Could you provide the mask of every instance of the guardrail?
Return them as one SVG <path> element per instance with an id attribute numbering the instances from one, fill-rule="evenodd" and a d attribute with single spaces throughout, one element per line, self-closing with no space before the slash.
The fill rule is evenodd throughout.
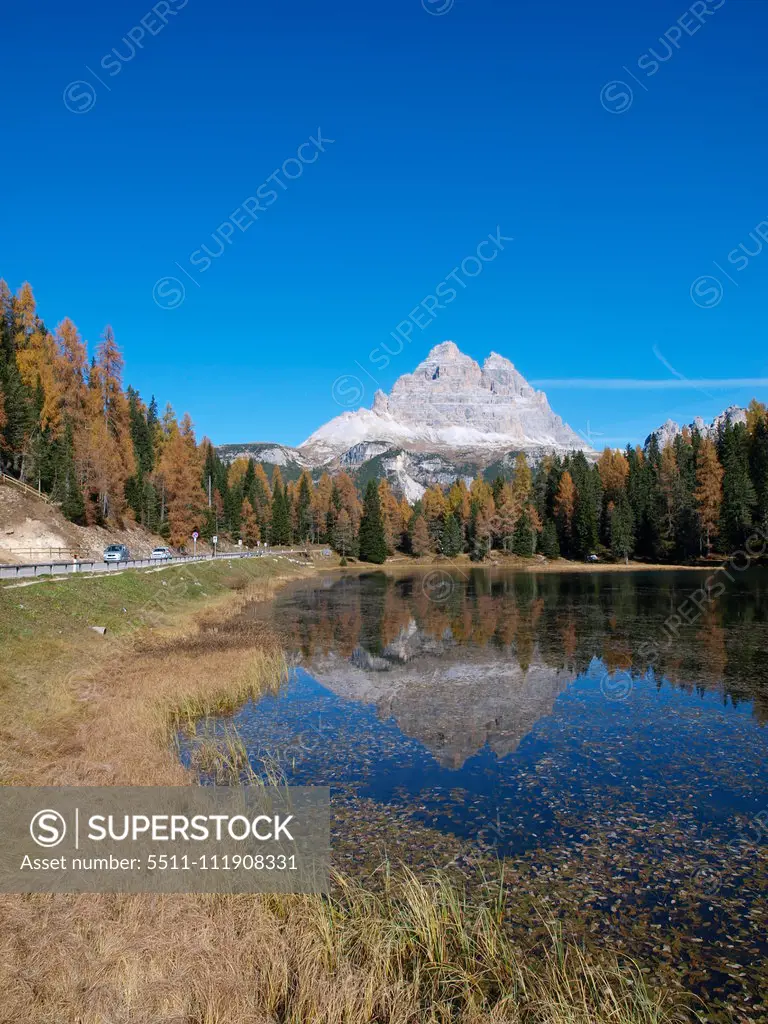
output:
<path id="1" fill-rule="evenodd" d="M 11 565 L 0 565 L 0 579 L 18 579 L 49 575 L 65 576 L 86 573 L 108 573 L 131 568 L 161 567 L 168 565 L 212 560 L 246 558 L 295 554 L 305 554 L 304 550 L 263 548 L 255 551 L 218 553 L 214 556 L 205 554 L 186 556 L 177 556 L 167 559 L 135 559 L 118 562 L 107 562 L 96 560 L 81 560 L 69 562 L 59 562 L 51 560 L 46 562 Z"/>

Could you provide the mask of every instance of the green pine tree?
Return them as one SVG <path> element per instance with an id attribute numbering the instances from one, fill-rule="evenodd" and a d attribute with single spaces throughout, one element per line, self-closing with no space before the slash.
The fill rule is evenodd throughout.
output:
<path id="1" fill-rule="evenodd" d="M 696 431 L 688 444 L 680 434 L 675 438 L 674 445 L 677 464 L 679 471 L 678 502 L 673 552 L 675 559 L 685 560 L 697 555 L 699 548 L 699 526 L 696 510 L 695 494 L 696 486 L 696 456 L 700 440 L 700 435 Z"/>
<path id="2" fill-rule="evenodd" d="M 535 543 L 534 534 L 528 509 L 524 508 L 517 520 L 513 533 L 512 544 L 512 549 L 515 554 L 525 557 L 531 557 L 534 552 Z"/>
<path id="3" fill-rule="evenodd" d="M 443 554 L 449 557 L 454 557 L 461 553 L 463 546 L 463 535 L 461 523 L 454 513 L 449 511 L 444 518 L 440 541 L 440 549 Z"/>
<path id="4" fill-rule="evenodd" d="M 750 475 L 756 495 L 756 503 L 754 511 L 755 524 L 764 531 L 768 528 L 768 422 L 763 415 L 756 424 L 751 438 L 749 455 Z"/>
<path id="5" fill-rule="evenodd" d="M 359 533 L 359 556 L 362 561 L 378 564 L 383 564 L 387 556 L 386 540 L 381 512 L 380 498 L 377 484 L 375 480 L 370 480 L 367 485 L 364 498 L 363 510 Z"/>
<path id="6" fill-rule="evenodd" d="M 633 518 L 629 500 L 626 494 L 622 492 L 614 504 L 610 514 L 610 536 L 611 550 L 614 556 L 627 562 L 634 549 L 635 540 Z"/>
<path id="7" fill-rule="evenodd" d="M 297 518 L 298 540 L 303 543 L 310 538 L 312 526 L 311 503 L 311 496 L 307 474 L 302 474 L 299 484 L 297 503 Z"/>
<path id="8" fill-rule="evenodd" d="M 547 558 L 552 559 L 560 557 L 560 552 L 557 528 L 555 523 L 552 518 L 545 519 L 542 535 L 541 548 L 543 555 Z"/>
<path id="9" fill-rule="evenodd" d="M 273 490 L 271 527 L 270 540 L 273 545 L 289 545 L 291 540 L 291 526 L 287 495 L 279 480 L 276 480 Z"/>
<path id="10" fill-rule="evenodd" d="M 720 539 L 728 550 L 736 550 L 742 547 L 748 538 L 752 528 L 753 511 L 757 503 L 757 496 L 749 474 L 749 438 L 744 424 L 732 424 L 729 419 L 719 434 L 718 455 L 724 471 L 723 480 L 723 497 L 720 516 Z"/>
<path id="11" fill-rule="evenodd" d="M 599 542 L 599 529 L 602 498 L 602 486 L 597 466 L 590 466 L 582 452 L 578 452 L 572 459 L 570 471 L 576 488 L 576 498 L 573 525 L 572 529 L 575 554 L 582 557 L 594 552 Z"/>

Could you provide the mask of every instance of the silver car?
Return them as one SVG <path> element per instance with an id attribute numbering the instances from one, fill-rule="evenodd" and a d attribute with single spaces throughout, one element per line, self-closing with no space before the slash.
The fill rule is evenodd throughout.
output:
<path id="1" fill-rule="evenodd" d="M 120 544 L 112 544 L 107 547 L 104 552 L 103 558 L 105 562 L 121 562 L 130 560 L 130 554 L 126 545 Z"/>
<path id="2" fill-rule="evenodd" d="M 166 547 L 155 547 L 150 554 L 150 559 L 159 561 L 170 560 L 173 556 L 171 550 Z"/>

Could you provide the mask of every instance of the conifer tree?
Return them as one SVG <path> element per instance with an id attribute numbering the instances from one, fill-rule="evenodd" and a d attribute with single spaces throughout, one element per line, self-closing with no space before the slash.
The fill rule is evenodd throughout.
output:
<path id="1" fill-rule="evenodd" d="M 349 514 L 346 509 L 341 508 L 336 518 L 333 533 L 333 545 L 336 551 L 340 553 L 343 558 L 352 553 L 353 543 L 353 537 L 352 526 Z"/>
<path id="2" fill-rule="evenodd" d="M 164 482 L 167 511 L 168 533 L 171 544 L 178 547 L 185 547 L 190 544 L 192 532 L 202 525 L 204 514 L 205 496 L 200 483 L 201 457 L 196 445 L 192 421 L 186 413 L 177 428 L 172 431 L 163 451 L 160 468 Z"/>
<path id="3" fill-rule="evenodd" d="M 110 327 L 106 327 L 91 368 L 87 394 L 87 420 L 82 453 L 83 466 L 82 474 L 89 499 L 86 510 L 97 522 L 104 522 L 108 517 L 118 522 L 125 506 L 125 482 L 136 472 L 130 430 L 128 402 L 122 390 L 122 359 Z"/>
<path id="4" fill-rule="evenodd" d="M 422 515 L 418 515 L 413 518 L 411 525 L 410 543 L 412 553 L 418 557 L 428 554 L 431 550 L 431 541 L 428 528 L 425 520 Z"/>
<path id="5" fill-rule="evenodd" d="M 58 377 L 62 411 L 63 416 L 71 425 L 73 433 L 73 443 L 84 428 L 86 415 L 86 390 L 87 356 L 86 348 L 75 325 L 69 318 L 65 318 L 57 327 L 55 336 L 58 354 L 56 362 L 56 373 Z"/>
<path id="6" fill-rule="evenodd" d="M 442 532 L 445 514 L 447 509 L 447 502 L 442 489 L 438 484 L 433 484 L 425 492 L 422 499 L 422 511 L 429 531 L 432 550 L 437 550 Z"/>
<path id="7" fill-rule="evenodd" d="M 258 522 L 254 508 L 247 497 L 242 502 L 240 519 L 241 525 L 241 537 L 245 545 L 249 547 L 255 547 L 261 538 Z"/>
<path id="8" fill-rule="evenodd" d="M 493 533 L 499 547 L 506 551 L 512 550 L 516 525 L 521 515 L 522 511 L 519 497 L 515 495 L 511 485 L 504 483 L 495 500 L 496 513 L 492 521 Z"/>
<path id="9" fill-rule="evenodd" d="M 707 553 L 711 554 L 713 537 L 717 534 L 722 500 L 722 491 L 723 469 L 719 461 L 714 443 L 706 438 L 701 441 L 698 454 L 696 476 L 697 485 L 695 497 L 702 536 L 707 549 Z"/>
<path id="10" fill-rule="evenodd" d="M 271 489 L 262 463 L 256 463 L 254 473 L 254 483 L 252 501 L 259 523 L 261 535 L 263 539 L 269 535 L 271 523 Z"/>
<path id="11" fill-rule="evenodd" d="M 677 517 L 681 507 L 681 497 L 680 478 L 674 446 L 670 444 L 664 447 L 660 455 L 658 482 L 661 494 L 663 517 L 662 539 L 665 553 L 670 552 L 675 545 Z"/>
<path id="12" fill-rule="evenodd" d="M 583 556 L 592 553 L 599 543 L 599 523 L 602 495 L 602 487 L 598 470 L 588 464 L 583 452 L 579 452 L 571 459 L 571 470 L 576 491 L 576 501 L 573 519 L 572 538 L 576 555 Z"/>
<path id="13" fill-rule="evenodd" d="M 757 502 L 755 490 L 749 475 L 749 440 L 744 424 L 733 424 L 728 420 L 722 430 L 719 440 L 719 456 L 723 469 L 723 487 L 720 514 L 720 536 L 730 550 L 736 550 L 746 542 L 752 527 L 753 510 Z"/>
<path id="14" fill-rule="evenodd" d="M 461 523 L 466 524 L 470 516 L 470 495 L 463 479 L 459 479 L 454 482 L 449 491 L 447 498 L 449 508 L 453 511 Z"/>
<path id="15" fill-rule="evenodd" d="M 491 485 L 493 498 L 496 503 L 498 503 L 498 498 L 506 482 L 504 475 L 497 473 L 493 480 Z"/>
<path id="16" fill-rule="evenodd" d="M 627 564 L 634 547 L 634 528 L 632 512 L 626 492 L 621 492 L 610 510 L 610 545 L 614 557 L 623 559 Z"/>
<path id="17" fill-rule="evenodd" d="M 554 513 L 556 518 L 560 548 L 566 555 L 570 553 L 572 548 L 572 531 L 576 500 L 576 491 L 573 479 L 569 470 L 565 469 L 561 474 L 557 492 L 554 499 Z"/>
<path id="18" fill-rule="evenodd" d="M 299 482 L 296 510 L 297 516 L 297 538 L 299 542 L 304 543 L 310 539 L 312 528 L 312 483 L 310 475 L 305 471 L 301 476 Z"/>
<path id="19" fill-rule="evenodd" d="M 440 549 L 443 554 L 449 557 L 454 557 L 461 553 L 463 546 L 463 537 L 461 525 L 455 513 L 449 510 L 445 514 L 440 542 Z"/>
<path id="20" fill-rule="evenodd" d="M 543 555 L 547 558 L 552 559 L 560 557 L 560 552 L 557 528 L 553 519 L 545 520 L 542 535 L 541 548 Z"/>
<path id="21" fill-rule="evenodd" d="M 402 543 L 403 527 L 401 506 L 391 489 L 387 478 L 382 478 L 378 484 L 382 519 L 388 554 L 392 554 L 398 546 Z"/>
<path id="22" fill-rule="evenodd" d="M 521 509 L 528 501 L 532 488 L 532 474 L 524 453 L 520 452 L 515 457 L 514 475 L 511 486 L 513 497 L 517 506 Z"/>
<path id="23" fill-rule="evenodd" d="M 290 514 L 285 490 L 280 472 L 276 466 L 273 475 L 273 486 L 271 512 L 271 525 L 270 540 L 273 545 L 290 545 L 291 532 Z"/>
<path id="24" fill-rule="evenodd" d="M 750 439 L 749 461 L 750 475 L 755 491 L 756 501 L 754 515 L 756 525 L 765 533 L 768 529 L 768 418 L 763 414 L 755 418 Z"/>
<path id="25" fill-rule="evenodd" d="M 328 542 L 331 538 L 330 531 L 331 527 L 330 516 L 332 505 L 332 495 L 334 486 L 328 473 L 324 472 L 321 477 L 314 492 L 312 500 L 312 509 L 313 529 L 315 541 L 319 543 Z"/>
<path id="26" fill-rule="evenodd" d="M 255 482 L 256 478 L 255 471 L 255 464 L 253 458 L 248 458 L 246 469 L 242 479 L 242 489 L 244 497 L 250 501 L 254 495 Z"/>
<path id="27" fill-rule="evenodd" d="M 80 525 L 86 525 L 85 505 L 75 466 L 73 437 L 71 425 L 67 423 L 64 436 L 59 442 L 60 449 L 56 477 L 56 486 L 52 493 L 53 499 L 61 501 L 61 510 L 64 516 L 71 521 Z"/>
<path id="28" fill-rule="evenodd" d="M 482 561 L 488 554 L 491 548 L 492 530 L 492 514 L 493 500 L 491 495 L 489 505 L 476 500 L 472 502 L 472 510 L 469 529 L 470 543 L 470 560 L 475 561 Z"/>
<path id="29" fill-rule="evenodd" d="M 366 487 L 363 509 L 359 532 L 359 556 L 362 561 L 370 562 L 376 564 L 383 564 L 387 556 L 387 546 L 382 517 L 379 490 L 375 480 L 370 480 Z"/>
<path id="30" fill-rule="evenodd" d="M 675 455 L 678 471 L 677 507 L 675 511 L 675 534 L 674 557 L 681 560 L 688 559 L 699 551 L 699 532 L 695 501 L 696 477 L 696 455 L 701 438 L 697 430 L 694 435 L 685 427 L 681 434 L 676 437 L 674 443 Z"/>
<path id="31" fill-rule="evenodd" d="M 515 554 L 525 557 L 529 557 L 535 553 L 535 540 L 536 534 L 533 526 L 530 507 L 526 506 L 522 510 L 515 526 L 513 538 L 513 550 Z"/>

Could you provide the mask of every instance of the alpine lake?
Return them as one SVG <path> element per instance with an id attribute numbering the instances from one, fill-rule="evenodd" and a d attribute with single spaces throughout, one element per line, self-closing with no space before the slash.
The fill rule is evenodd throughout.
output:
<path id="1" fill-rule="evenodd" d="M 408 865 L 417 875 L 442 868 L 481 890 L 502 873 L 510 926 L 533 938 L 554 917 L 573 938 L 635 958 L 651 977 L 702 999 L 693 1006 L 708 1020 L 768 1022 L 768 569 L 716 574 L 718 585 L 699 598 L 708 575 L 699 571 L 537 572 L 447 567 L 422 571 L 329 574 L 289 584 L 270 606 L 248 601 L 226 628 L 236 631 L 265 616 L 283 639 L 292 667 L 284 685 L 228 718 L 199 724 L 197 734 L 181 737 L 181 756 L 190 765 L 204 736 L 237 734 L 245 744 L 251 771 L 293 784 L 332 786 L 333 867 L 376 885 L 384 863 Z"/>

